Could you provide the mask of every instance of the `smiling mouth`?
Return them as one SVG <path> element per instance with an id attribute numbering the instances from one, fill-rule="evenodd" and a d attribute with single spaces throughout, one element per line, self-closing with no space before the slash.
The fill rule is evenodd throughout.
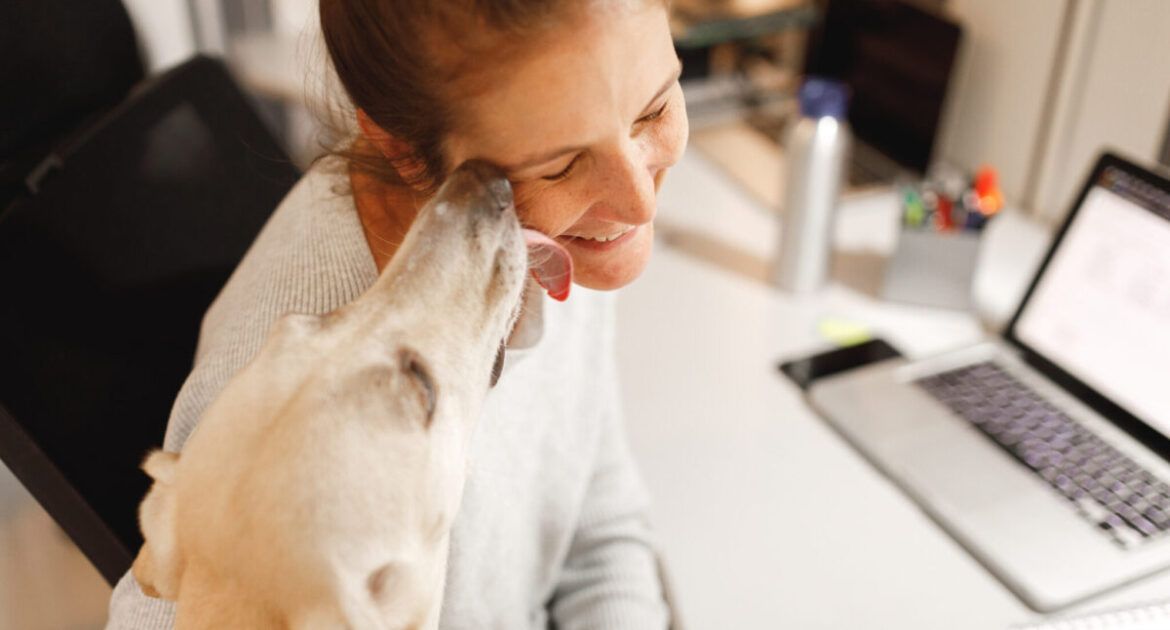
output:
<path id="1" fill-rule="evenodd" d="M 609 235 L 593 236 L 567 234 L 561 235 L 567 238 L 585 241 L 608 242 L 616 240 L 627 234 L 637 228 L 637 226 L 631 225 L 623 228 L 619 231 Z"/>

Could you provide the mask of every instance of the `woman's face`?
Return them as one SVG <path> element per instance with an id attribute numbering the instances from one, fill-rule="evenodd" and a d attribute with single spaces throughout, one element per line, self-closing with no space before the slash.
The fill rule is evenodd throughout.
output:
<path id="1" fill-rule="evenodd" d="M 616 289 L 634 280 L 644 270 L 652 248 L 656 193 L 666 170 L 681 158 L 689 130 L 679 78 L 680 64 L 673 47 L 665 8 L 653 1 L 598 11 L 527 44 L 502 65 L 476 77 L 483 87 L 460 104 L 461 124 L 448 138 L 445 152 L 453 165 L 473 157 L 485 159 L 505 167 L 513 184 L 520 221 L 552 237 L 566 247 L 574 262 L 574 283 L 598 290 Z"/>

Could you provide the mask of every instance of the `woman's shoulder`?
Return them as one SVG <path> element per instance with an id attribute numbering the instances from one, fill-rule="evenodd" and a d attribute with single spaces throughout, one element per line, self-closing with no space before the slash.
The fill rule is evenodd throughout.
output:
<path id="1" fill-rule="evenodd" d="M 239 337 L 247 326 L 249 336 L 262 335 L 276 318 L 286 313 L 325 313 L 340 307 L 356 298 L 376 281 L 377 271 L 367 246 L 351 195 L 347 192 L 343 175 L 329 159 L 316 164 L 294 185 L 269 218 L 205 315 L 200 344 L 201 349 L 225 337 Z"/>
<path id="2" fill-rule="evenodd" d="M 328 157 L 316 161 L 294 185 L 274 210 L 268 222 L 258 235 L 252 249 L 256 250 L 295 253 L 297 249 L 313 243 L 329 245 L 333 249 L 358 249 L 373 264 L 365 248 L 365 241 L 344 170 L 337 158 Z"/>

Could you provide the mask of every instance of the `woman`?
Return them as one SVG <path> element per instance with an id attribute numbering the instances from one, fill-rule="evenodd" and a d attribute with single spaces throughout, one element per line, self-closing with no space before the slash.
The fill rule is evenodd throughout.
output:
<path id="1" fill-rule="evenodd" d="M 321 24 L 331 61 L 352 104 L 359 132 L 340 161 L 327 159 L 313 168 L 281 204 L 205 317 L 194 369 L 180 393 L 168 425 L 165 448 L 178 452 L 207 404 L 258 350 L 272 321 L 287 311 L 326 313 L 356 298 L 387 264 L 419 209 L 452 169 L 470 157 L 503 165 L 512 182 L 521 222 L 555 238 L 571 255 L 577 289 L 564 304 L 548 300 L 534 285 L 525 294 L 525 312 L 508 343 L 508 360 L 499 384 L 488 396 L 474 441 L 464 501 L 453 531 L 442 622 L 443 628 L 664 628 L 669 622 L 644 513 L 646 498 L 624 440 L 613 355 L 613 293 L 639 276 L 650 256 L 656 191 L 667 169 L 678 160 L 686 143 L 687 123 L 665 0 L 320 0 Z M 129 573 L 116 586 L 110 605 L 110 628 L 169 628 L 174 614 L 170 603 L 144 596 Z"/>

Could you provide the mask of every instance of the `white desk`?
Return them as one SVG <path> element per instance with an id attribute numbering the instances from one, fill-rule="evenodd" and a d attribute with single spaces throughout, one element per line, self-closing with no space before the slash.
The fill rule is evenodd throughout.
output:
<path id="1" fill-rule="evenodd" d="M 816 333 L 816 323 L 827 314 L 865 323 L 914 357 L 973 341 L 983 334 L 976 318 L 959 313 L 885 304 L 838 285 L 812 298 L 796 299 L 660 245 L 643 277 L 622 292 L 619 304 L 619 351 L 630 442 L 654 501 L 651 511 L 685 630 L 928 628 L 932 630 L 1000 629 L 1035 616 L 897 489 L 874 470 L 805 406 L 799 391 L 776 372 L 776 362 L 825 345 Z M 697 156 L 689 153 L 663 190 L 661 220 L 703 225 L 746 247 L 771 245 L 774 232 L 760 236 L 770 218 Z M 1164 573 L 1086 603 L 1074 610 L 1089 610 L 1170 596 L 1170 573 Z M 856 216 L 844 208 L 837 243 L 855 247 L 886 247 L 871 211 L 858 205 Z"/>

